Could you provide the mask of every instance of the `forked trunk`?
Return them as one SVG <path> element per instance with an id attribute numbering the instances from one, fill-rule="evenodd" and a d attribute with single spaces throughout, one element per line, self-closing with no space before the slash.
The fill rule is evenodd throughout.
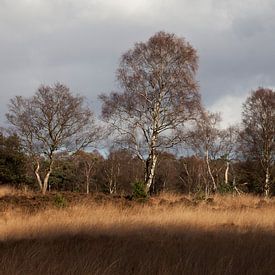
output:
<path id="1" fill-rule="evenodd" d="M 109 193 L 112 194 L 116 194 L 117 192 L 117 184 L 116 180 L 111 180 L 109 183 Z"/>
<path id="2" fill-rule="evenodd" d="M 53 159 L 50 159 L 49 169 L 46 174 L 43 181 L 42 180 L 40 174 L 40 164 L 38 159 L 36 162 L 36 166 L 35 173 L 40 190 L 44 196 L 46 192 L 48 188 L 48 186 L 49 178 L 52 172 L 53 163 Z"/>
<path id="3" fill-rule="evenodd" d="M 43 190 L 43 186 L 41 178 L 39 173 L 40 171 L 40 164 L 38 160 L 36 162 L 36 166 L 35 173 L 39 187 L 41 191 Z"/>

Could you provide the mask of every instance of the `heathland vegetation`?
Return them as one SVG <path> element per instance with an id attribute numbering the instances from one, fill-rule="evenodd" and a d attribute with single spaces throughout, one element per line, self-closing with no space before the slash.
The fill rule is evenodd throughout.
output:
<path id="1" fill-rule="evenodd" d="M 116 75 L 121 91 L 100 95 L 102 114 L 97 118 L 82 96 L 73 94 L 65 84 L 41 85 L 30 98 L 19 96 L 11 99 L 7 116 L 9 127 L 0 131 L 0 274 L 270 274 L 274 274 L 275 228 L 275 200 L 275 90 L 263 87 L 252 90 L 243 105 L 242 121 L 225 129 L 220 128 L 221 118 L 219 114 L 210 112 L 203 106 L 196 77 L 198 58 L 196 50 L 184 39 L 170 33 L 158 32 L 146 42 L 137 43 L 121 57 Z"/>
<path id="2" fill-rule="evenodd" d="M 212 200 L 180 195 L 164 194 L 149 199 L 145 202 L 130 201 L 122 197 L 99 194 L 81 194 L 64 192 L 56 194 L 48 193 L 44 196 L 29 192 L 19 193 L 15 190 L 3 190 L 3 196 L 0 200 L 0 274 L 7 274 L 194 274 L 274 274 L 275 248 L 274 223 L 275 199 L 264 200 L 254 196 L 215 196 Z"/>

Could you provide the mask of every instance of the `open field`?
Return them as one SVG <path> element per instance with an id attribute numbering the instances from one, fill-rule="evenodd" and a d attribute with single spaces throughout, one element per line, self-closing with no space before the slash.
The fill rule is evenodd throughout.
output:
<path id="1" fill-rule="evenodd" d="M 62 199 L 55 194 L 50 194 L 44 198 L 32 193 L 20 194 L 7 192 L 0 195 L 0 274 L 275 274 L 275 200 L 264 201 L 260 198 L 246 196 L 242 197 L 218 196 L 212 201 L 197 201 L 187 197 L 165 194 L 152 198 L 146 203 L 134 202 L 118 197 L 111 198 L 103 195 L 62 194 Z"/>

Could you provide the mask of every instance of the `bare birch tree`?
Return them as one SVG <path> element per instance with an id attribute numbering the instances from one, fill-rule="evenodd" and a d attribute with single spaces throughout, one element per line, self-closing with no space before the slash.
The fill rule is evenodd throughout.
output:
<path id="1" fill-rule="evenodd" d="M 262 185 L 264 193 L 266 197 L 270 196 L 271 182 L 271 169 L 274 164 L 275 158 L 275 92 L 270 89 L 260 88 L 255 91 L 252 91 L 251 95 L 247 99 L 243 106 L 242 121 L 242 129 L 240 132 L 241 149 L 245 157 L 248 159 L 259 161 L 265 174 L 265 178 Z"/>
<path id="2" fill-rule="evenodd" d="M 82 150 L 79 150 L 73 157 L 73 161 L 77 164 L 78 170 L 78 171 L 83 173 L 85 179 L 86 193 L 87 194 L 91 193 L 90 192 L 90 186 L 92 179 L 96 172 L 96 167 L 98 163 L 102 158 L 102 156 L 95 150 L 92 152 L 86 152 Z"/>
<path id="3" fill-rule="evenodd" d="M 171 148 L 180 141 L 178 133 L 186 122 L 195 117 L 197 110 L 200 105 L 200 97 L 195 76 L 198 66 L 198 59 L 196 51 L 191 45 L 182 38 L 178 38 L 173 34 L 162 32 L 158 32 L 146 42 L 136 43 L 134 47 L 122 55 L 117 73 L 117 78 L 122 90 L 121 94 L 114 92 L 109 95 L 102 95 L 101 99 L 103 103 L 102 113 L 103 117 L 110 124 L 117 134 L 116 139 L 127 145 L 144 162 L 145 170 L 145 179 L 146 191 L 149 192 L 151 186 L 154 178 L 158 155 L 158 151 L 167 148 Z"/>
<path id="4" fill-rule="evenodd" d="M 224 161 L 225 162 L 224 181 L 225 186 L 226 186 L 230 185 L 229 180 L 230 169 L 233 173 L 233 170 L 232 161 L 236 160 L 236 152 L 238 131 L 239 130 L 237 126 L 230 126 L 225 129 L 220 131 L 220 138 L 221 146 L 220 159 Z M 233 177 L 232 186 L 235 191 L 238 192 L 238 190 L 236 186 L 235 175 L 233 175 Z"/>
<path id="5" fill-rule="evenodd" d="M 195 128 L 190 131 L 189 138 L 186 142 L 191 148 L 194 153 L 199 157 L 203 158 L 205 162 L 206 168 L 207 173 L 210 179 L 212 187 L 211 186 L 212 191 L 216 192 L 217 188 L 217 183 L 214 177 L 211 165 L 211 161 L 219 156 L 221 149 L 222 144 L 220 139 L 222 131 L 218 128 L 218 124 L 221 120 L 220 115 L 216 113 L 212 113 L 204 110 L 202 110 L 201 115 L 199 119 L 197 119 Z M 206 182 L 206 193 L 210 192 L 209 191 L 208 182 Z"/>
<path id="6" fill-rule="evenodd" d="M 110 194 L 117 194 L 118 180 L 121 173 L 121 165 L 120 161 L 115 153 L 111 152 L 110 153 L 107 160 L 105 162 L 104 168 L 103 168 L 105 179 L 106 177 L 108 190 Z"/>
<path id="7" fill-rule="evenodd" d="M 27 98 L 21 96 L 17 96 L 10 101 L 9 107 L 9 111 L 6 116 L 9 122 L 13 125 L 14 129 L 21 139 L 22 145 L 26 152 L 35 163 L 35 173 L 40 190 L 44 195 L 48 187 L 49 178 L 54 168 L 55 156 L 57 152 L 66 151 L 75 151 L 83 148 L 96 141 L 100 132 L 98 128 L 95 124 L 94 116 L 90 109 L 84 105 L 84 99 L 79 96 L 75 96 L 70 92 L 69 88 L 64 85 L 58 83 L 51 86 L 40 86 L 33 97 Z M 41 160 L 46 160 L 47 166 L 44 179 L 41 172 Z"/>

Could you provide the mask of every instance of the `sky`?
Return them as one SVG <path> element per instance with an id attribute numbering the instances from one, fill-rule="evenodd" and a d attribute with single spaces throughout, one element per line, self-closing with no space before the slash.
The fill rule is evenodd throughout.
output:
<path id="1" fill-rule="evenodd" d="M 115 79 L 115 72 L 118 66 L 120 56 L 129 49 L 133 47 L 135 42 L 146 41 L 158 31 L 170 32 L 186 39 L 199 53 L 199 70 L 197 76 L 203 101 L 207 108 L 221 113 L 223 119 L 222 126 L 226 126 L 240 121 L 242 104 L 250 93 L 259 86 L 275 88 L 275 0 L 126 0 L 0 0 L 0 125 L 6 125 L 5 115 L 9 100 L 16 95 L 32 96 L 41 84 L 50 85 L 59 81 L 70 87 L 72 91 L 85 96 L 98 115 L 100 110 L 99 94 L 119 89 Z"/>

